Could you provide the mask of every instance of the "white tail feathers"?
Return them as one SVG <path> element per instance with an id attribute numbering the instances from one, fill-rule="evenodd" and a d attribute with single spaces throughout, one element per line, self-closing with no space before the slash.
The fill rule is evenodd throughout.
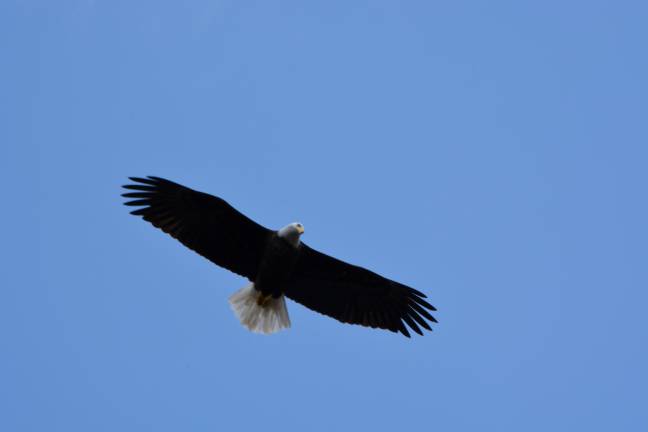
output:
<path id="1" fill-rule="evenodd" d="M 290 322 L 284 296 L 283 295 L 278 298 L 270 298 L 266 299 L 263 305 L 257 304 L 262 293 L 254 288 L 254 283 L 250 284 L 241 289 L 230 296 L 229 301 L 231 307 L 243 326 L 254 333 L 272 334 L 282 329 L 290 327 Z"/>

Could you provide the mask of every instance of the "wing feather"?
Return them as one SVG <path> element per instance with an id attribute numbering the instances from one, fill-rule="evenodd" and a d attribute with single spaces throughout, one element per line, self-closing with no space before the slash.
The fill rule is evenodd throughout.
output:
<path id="1" fill-rule="evenodd" d="M 125 193 L 121 196 L 134 200 L 124 202 L 128 206 L 142 207 L 131 212 L 134 216 L 141 216 L 145 220 L 178 240 L 186 246 L 218 265 L 254 281 L 268 239 L 272 232 L 243 215 L 222 199 L 211 195 L 193 190 L 168 180 L 157 177 L 149 176 L 146 178 L 130 177 L 134 184 L 123 185 L 124 189 L 136 191 Z"/>
<path id="2" fill-rule="evenodd" d="M 334 318 L 342 322 L 386 329 L 411 337 L 407 327 L 422 335 L 421 327 L 432 330 L 427 321 L 437 322 L 428 311 L 436 311 L 434 307 L 424 300 L 425 294 L 407 286 L 383 277 L 367 269 L 347 263 L 317 251 L 302 243 L 300 247 L 300 254 L 291 278 L 285 289 L 285 294 L 290 298 L 313 310 Z"/>

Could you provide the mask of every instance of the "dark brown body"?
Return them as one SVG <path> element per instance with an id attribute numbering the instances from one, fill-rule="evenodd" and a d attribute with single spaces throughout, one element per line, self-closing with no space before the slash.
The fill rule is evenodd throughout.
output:
<path id="1" fill-rule="evenodd" d="M 299 246 L 295 247 L 279 236 L 275 233 L 273 233 L 267 244 L 254 284 L 255 288 L 260 291 L 266 296 L 270 296 L 277 298 L 284 292 L 284 285 L 290 277 L 298 257 L 299 251 Z"/>

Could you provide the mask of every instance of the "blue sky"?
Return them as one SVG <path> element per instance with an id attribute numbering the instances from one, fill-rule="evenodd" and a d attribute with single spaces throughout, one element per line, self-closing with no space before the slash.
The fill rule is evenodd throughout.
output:
<path id="1" fill-rule="evenodd" d="M 565 2 L 225 1 L 5 1 L 0 4 L 0 161 L 4 197 L 0 317 L 0 429 L 4 431 L 362 430 L 645 431 L 648 426 L 647 268 L 648 103 L 647 8 L 644 2 L 580 1 Z M 118 194 L 127 176 L 158 175 L 220 196 L 262 224 L 274 228 L 298 219 L 306 225 L 305 241 L 316 248 L 422 290 L 439 310 L 435 332 L 413 339 L 338 323 L 289 302 L 293 329 L 267 338 L 244 331 L 229 309 L 226 298 L 246 281 L 213 265 L 127 213 Z"/>

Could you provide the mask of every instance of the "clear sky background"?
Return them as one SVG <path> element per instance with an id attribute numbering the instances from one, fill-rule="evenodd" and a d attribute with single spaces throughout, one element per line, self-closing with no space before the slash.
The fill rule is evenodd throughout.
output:
<path id="1" fill-rule="evenodd" d="M 648 125 L 648 8 L 641 1 L 400 1 L 239 1 L 5 0 L 0 3 L 0 165 L 3 184 L 0 311 L 0 431 L 477 431 L 646 431 L 648 427 L 648 270 Z M 259 222 L 274 229 L 297 219 L 306 225 L 305 241 L 314 247 L 422 290 L 439 310 L 436 331 L 410 340 L 391 333 L 344 325 L 288 302 L 294 328 L 268 338 L 246 332 L 232 314 L 226 298 L 246 282 L 196 255 L 127 212 L 119 195 L 127 176 L 158 175 L 222 197 Z"/>

